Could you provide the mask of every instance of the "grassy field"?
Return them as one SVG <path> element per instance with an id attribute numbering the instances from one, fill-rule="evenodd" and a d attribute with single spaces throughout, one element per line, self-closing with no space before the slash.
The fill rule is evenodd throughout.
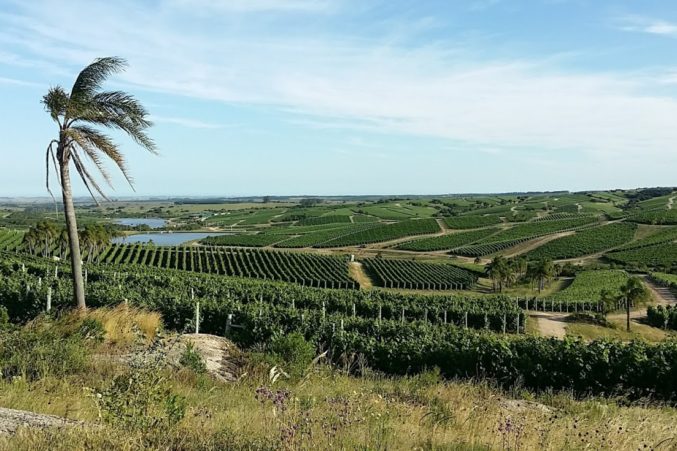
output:
<path id="1" fill-rule="evenodd" d="M 237 357 L 240 377 L 234 382 L 220 382 L 205 374 L 199 358 L 185 350 L 178 368 L 164 367 L 163 359 L 129 360 L 118 358 L 121 354 L 145 352 L 146 345 L 133 342 L 132 336 L 118 332 L 120 325 L 136 322 L 145 326 L 144 340 L 150 340 L 158 318 L 137 312 L 123 320 L 117 310 L 78 318 L 68 317 L 53 328 L 50 337 L 40 337 L 40 329 L 19 333 L 23 339 L 42 340 L 48 338 L 64 343 L 57 363 L 47 347 L 43 353 L 43 364 L 34 377 L 0 381 L 0 406 L 62 416 L 85 421 L 85 426 L 57 431 L 24 428 L 14 435 L 0 436 L 0 450 L 141 449 L 230 449 L 234 450 L 321 449 L 447 449 L 451 450 L 538 449 L 669 449 L 676 445 L 674 431 L 677 409 L 647 403 L 631 404 L 602 398 L 576 399 L 565 393 L 531 393 L 517 387 L 507 391 L 498 390 L 488 383 L 442 381 L 435 371 L 408 377 L 384 377 L 366 370 L 360 378 L 346 374 L 347 367 L 360 368 L 360 361 L 347 361 L 344 366 L 331 367 L 295 346 L 295 354 L 275 346 Z M 94 317 L 107 327 L 101 340 L 74 337 L 72 333 Z M 31 366 L 29 348 L 13 364 Z M 0 353 L 0 363 L 7 368 L 7 354 Z"/>

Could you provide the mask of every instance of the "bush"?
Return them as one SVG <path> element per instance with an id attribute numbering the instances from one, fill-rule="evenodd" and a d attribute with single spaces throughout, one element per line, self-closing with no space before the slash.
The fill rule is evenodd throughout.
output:
<path id="1" fill-rule="evenodd" d="M 188 342 L 185 349 L 180 357 L 179 362 L 182 366 L 190 369 L 198 374 L 202 374 L 206 373 L 207 369 L 206 365 L 202 357 L 199 353 L 195 348 L 193 343 Z"/>
<path id="2" fill-rule="evenodd" d="M 82 371 L 85 367 L 89 354 L 89 350 L 81 333 L 66 333 L 51 320 L 41 317 L 23 328 L 7 331 L 3 331 L 0 335 L 0 368 L 5 379 L 19 376 L 31 380 L 39 379 L 49 376 L 60 377 Z"/>
<path id="3" fill-rule="evenodd" d="M 298 333 L 293 333 L 286 335 L 280 335 L 273 338 L 270 350 L 273 355 L 283 361 L 288 367 L 290 374 L 295 375 L 301 375 L 311 362 L 315 356 L 315 346 L 306 340 L 302 334 Z"/>

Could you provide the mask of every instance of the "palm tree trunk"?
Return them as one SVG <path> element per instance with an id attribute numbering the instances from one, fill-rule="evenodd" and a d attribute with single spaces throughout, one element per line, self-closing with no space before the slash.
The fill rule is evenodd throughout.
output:
<path id="1" fill-rule="evenodd" d="M 630 332 L 631 328 L 630 323 L 630 300 L 628 299 L 626 299 L 626 322 L 627 332 Z"/>
<path id="2" fill-rule="evenodd" d="M 60 168 L 64 209 L 66 224 L 69 240 L 71 263 L 71 270 L 73 282 L 73 293 L 78 309 L 86 309 L 84 287 L 84 282 L 82 272 L 82 264 L 76 218 L 72 197 L 72 191 L 69 173 L 68 161 L 60 161 Z"/>

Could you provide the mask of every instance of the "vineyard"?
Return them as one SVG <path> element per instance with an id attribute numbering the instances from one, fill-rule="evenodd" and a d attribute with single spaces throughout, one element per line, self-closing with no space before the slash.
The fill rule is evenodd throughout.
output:
<path id="1" fill-rule="evenodd" d="M 604 251 L 625 244 L 633 239 L 636 229 L 636 225 L 623 223 L 615 223 L 579 231 L 574 235 L 559 238 L 549 242 L 535 249 L 527 254 L 528 258 L 536 260 L 544 258 L 551 259 L 563 259 L 579 257 Z"/>
<path id="2" fill-rule="evenodd" d="M 99 262 L 118 265 L 133 264 L 205 273 L 293 282 L 309 286 L 328 288 L 358 288 L 357 282 L 349 277 L 346 257 L 341 257 L 250 249 L 242 249 L 196 246 L 162 247 L 139 245 L 112 245 L 101 254 Z"/>
<path id="3" fill-rule="evenodd" d="M 320 247 L 324 243 L 370 229 L 378 226 L 378 224 L 372 223 L 362 223 L 344 227 L 327 229 L 309 233 L 283 241 L 277 244 L 276 247 L 287 248 Z"/>
<path id="4" fill-rule="evenodd" d="M 0 229 L 0 251 L 13 251 L 17 249 L 21 246 L 23 238 L 23 232 L 8 230 Z"/>
<path id="5" fill-rule="evenodd" d="M 669 210 L 664 209 L 662 210 L 645 211 L 640 213 L 630 215 L 627 220 L 633 222 L 645 224 L 668 225 L 677 225 L 677 207 Z"/>
<path id="6" fill-rule="evenodd" d="M 512 227 L 490 236 L 481 242 L 484 243 L 503 242 L 517 240 L 527 240 L 554 233 L 573 230 L 596 223 L 598 219 L 591 217 L 581 217 L 577 218 L 552 221 L 547 221 L 533 222 L 516 225 Z"/>
<path id="7" fill-rule="evenodd" d="M 500 242 L 482 243 L 459 247 L 451 250 L 449 254 L 470 257 L 479 257 L 496 253 L 512 247 L 531 239 L 532 238 L 524 238 L 522 239 L 518 239 Z"/>
<path id="8" fill-rule="evenodd" d="M 414 261 L 372 258 L 361 261 L 376 285 L 387 288 L 410 289 L 445 290 L 460 289 L 468 289 L 476 283 L 476 277 L 468 271 L 451 265 L 427 263 L 419 263 Z"/>
<path id="9" fill-rule="evenodd" d="M 410 236 L 431 234 L 440 232 L 439 225 L 435 219 L 429 218 L 430 219 L 408 220 L 392 224 L 383 225 L 379 225 L 364 230 L 340 237 L 315 245 L 315 247 L 338 247 L 353 246 L 387 241 Z"/>
<path id="10" fill-rule="evenodd" d="M 499 230 L 498 228 L 488 228 L 472 231 L 462 232 L 433 237 L 414 240 L 403 243 L 395 247 L 397 250 L 422 251 L 431 251 L 446 250 L 470 244 L 485 238 Z"/>
<path id="11" fill-rule="evenodd" d="M 665 244 L 675 242 L 677 241 L 677 227 L 671 227 L 662 229 L 656 233 L 644 238 L 627 244 L 616 249 L 618 251 L 634 249 L 661 244 Z"/>
<path id="12" fill-rule="evenodd" d="M 497 331 L 516 332 L 518 321 L 523 331 L 524 317 L 514 300 L 501 296 L 476 298 L 434 295 L 414 295 L 376 291 L 318 289 L 278 282 L 227 278 L 149 267 L 113 266 L 105 265 L 87 265 L 87 295 L 91 306 L 109 305 L 127 299 L 129 303 L 161 312 L 167 325 L 176 330 L 190 329 L 194 315 L 195 303 L 199 301 L 202 315 L 201 329 L 207 333 L 223 334 L 228 314 L 233 314 L 238 324 L 247 325 L 242 340 L 267 340 L 274 333 L 301 332 L 308 335 L 330 328 L 338 333 L 342 329 L 363 330 L 365 334 L 392 323 L 403 329 L 420 323 L 430 328 L 452 327 L 487 328 Z M 55 278 L 54 264 L 42 259 L 4 257 L 0 263 L 0 298 L 13 318 L 32 318 L 43 309 L 48 291 L 52 293 L 53 306 L 59 308 L 70 304 L 72 297 L 68 266 L 61 266 Z"/>
<path id="13" fill-rule="evenodd" d="M 445 224 L 451 229 L 468 229 L 484 227 L 499 224 L 502 222 L 499 216 L 495 215 L 489 215 L 485 216 L 464 216 L 448 217 L 444 218 Z"/>
<path id="14" fill-rule="evenodd" d="M 582 300 L 589 301 L 599 301 L 603 290 L 609 290 L 611 294 L 616 296 L 620 294 L 620 287 L 626 283 L 629 277 L 625 271 L 615 270 L 594 270 L 579 272 L 570 286 L 552 296 L 552 300 L 563 301 L 578 301 Z"/>
<path id="15" fill-rule="evenodd" d="M 298 225 L 302 226 L 311 225 L 335 224 L 342 223 L 351 223 L 350 216 L 332 215 L 324 216 L 301 219 L 298 221 Z"/>
<path id="16" fill-rule="evenodd" d="M 615 252 L 605 254 L 605 258 L 613 262 L 621 264 L 650 267 L 656 269 L 661 269 L 677 271 L 677 243 L 672 242 L 662 244 Z"/>
<path id="17" fill-rule="evenodd" d="M 501 335 L 464 329 L 485 328 L 498 332 L 524 331 L 524 315 L 513 301 L 503 298 L 471 299 L 443 296 L 417 296 L 344 290 L 321 290 L 279 283 L 237 280 L 151 268 L 121 272 L 124 268 L 89 265 L 86 289 L 91 307 L 114 304 L 126 299 L 131 304 L 161 312 L 167 329 L 188 332 L 194 328 L 195 306 L 199 302 L 201 315 L 200 328 L 204 333 L 227 334 L 237 344 L 245 347 L 269 342 L 273 336 L 299 332 L 319 347 L 330 350 L 330 358 L 338 359 L 342 355 L 362 355 L 373 369 L 391 374 L 411 374 L 436 366 L 444 378 L 488 378 L 505 387 L 519 386 L 536 390 L 569 390 L 581 394 L 613 394 L 621 391 L 630 398 L 675 399 L 673 377 L 677 369 L 677 343 L 669 340 L 655 345 L 642 342 L 556 340 L 530 336 Z M 0 296 L 11 317 L 19 320 L 32 318 L 44 309 L 44 301 L 51 289 L 54 308 L 63 308 L 71 303 L 70 274 L 65 266 L 55 278 L 53 264 L 25 259 L 3 258 L 0 264 Z M 228 329 L 229 323 L 239 327 Z"/>
<path id="18" fill-rule="evenodd" d="M 289 237 L 284 235 L 259 233 L 257 234 L 248 234 L 230 235 L 214 236 L 208 237 L 200 241 L 203 244 L 215 246 L 231 246 L 254 247 L 263 247 L 272 245 L 288 238 Z"/>

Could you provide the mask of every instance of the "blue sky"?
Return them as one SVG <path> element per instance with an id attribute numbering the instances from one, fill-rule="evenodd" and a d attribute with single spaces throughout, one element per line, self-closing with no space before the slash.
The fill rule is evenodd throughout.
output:
<path id="1" fill-rule="evenodd" d="M 124 56 L 131 66 L 111 80 L 106 87 L 131 91 L 147 105 L 156 124 L 151 131 L 162 156 L 149 156 L 122 136 L 116 136 L 128 157 L 138 195 L 184 195 L 401 194 L 599 189 L 677 184 L 677 8 L 673 1 L 529 0 L 410 1 L 406 0 L 286 0 L 22 1 L 0 0 L 0 196 L 45 195 L 43 151 L 57 130 L 38 102 L 51 84 L 70 87 L 78 70 L 98 56 Z M 135 194 L 118 176 L 113 197 Z"/>

